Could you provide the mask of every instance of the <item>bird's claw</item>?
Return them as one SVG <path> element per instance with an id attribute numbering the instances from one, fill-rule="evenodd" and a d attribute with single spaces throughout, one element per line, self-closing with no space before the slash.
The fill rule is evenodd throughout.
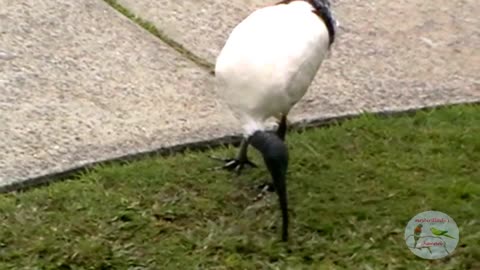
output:
<path id="1" fill-rule="evenodd" d="M 240 174 L 243 168 L 247 165 L 253 168 L 257 168 L 257 165 L 246 158 L 242 160 L 235 158 L 220 158 L 218 157 L 210 156 L 210 158 L 219 161 L 224 162 L 224 166 L 216 167 L 216 169 L 225 169 L 227 170 L 237 172 L 235 173 Z"/>
<path id="2" fill-rule="evenodd" d="M 258 190 L 259 189 L 264 192 L 273 192 L 275 191 L 275 187 L 273 183 L 269 182 L 266 182 L 258 186 Z"/>
<path id="3" fill-rule="evenodd" d="M 267 183 L 262 184 L 258 186 L 258 189 L 260 189 L 260 193 L 255 197 L 254 201 L 258 201 L 264 198 L 268 191 L 269 192 L 273 192 L 275 191 L 275 187 L 274 187 L 273 183 L 265 182 Z"/>

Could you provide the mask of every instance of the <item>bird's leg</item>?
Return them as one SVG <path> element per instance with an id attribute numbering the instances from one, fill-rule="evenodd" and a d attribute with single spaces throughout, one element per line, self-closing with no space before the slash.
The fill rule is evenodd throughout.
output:
<path id="1" fill-rule="evenodd" d="M 225 162 L 225 163 L 221 168 L 234 171 L 238 174 L 240 174 L 245 165 L 249 165 L 251 167 L 257 167 L 257 165 L 252 162 L 248 159 L 247 154 L 248 144 L 249 144 L 248 140 L 244 138 L 241 143 L 238 154 L 237 154 L 236 158 L 223 158 L 211 157 L 211 158 Z"/>

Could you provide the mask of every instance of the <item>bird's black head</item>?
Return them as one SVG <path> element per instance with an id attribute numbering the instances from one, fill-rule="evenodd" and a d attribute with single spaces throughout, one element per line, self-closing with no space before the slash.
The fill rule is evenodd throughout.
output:
<path id="1" fill-rule="evenodd" d="M 258 150 L 262 155 L 265 163 L 269 171 L 273 181 L 273 183 L 279 199 L 280 208 L 282 213 L 282 241 L 288 241 L 288 207 L 286 187 L 286 175 L 288 167 L 288 151 L 286 146 L 282 139 L 280 138 L 274 133 L 262 131 L 256 131 L 249 139 L 250 144 Z"/>

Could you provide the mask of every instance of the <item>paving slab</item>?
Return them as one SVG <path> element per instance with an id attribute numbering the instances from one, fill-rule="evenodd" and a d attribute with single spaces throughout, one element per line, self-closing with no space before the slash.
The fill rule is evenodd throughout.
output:
<path id="1" fill-rule="evenodd" d="M 94 162 L 183 143 L 202 140 L 235 132 L 231 127 L 231 116 L 222 114 L 222 108 L 212 95 L 211 76 L 143 29 L 134 24 L 102 1 L 96 0 L 71 1 L 65 0 L 38 1 L 32 0 L 0 0 L 0 190 L 45 175 L 53 174 Z"/>
<path id="2" fill-rule="evenodd" d="M 341 24 L 337 41 L 329 58 L 323 65 L 307 95 L 292 112 L 292 121 L 299 121 L 361 112 L 396 111 L 435 105 L 476 101 L 480 100 L 480 55 L 477 50 L 480 46 L 480 6 L 476 0 L 404 0 L 400 1 L 380 0 L 334 0 L 333 4 L 337 17 Z M 199 56 L 213 63 L 233 27 L 255 9 L 276 2 L 275 0 L 215 0 L 209 1 L 187 0 L 182 1 L 168 0 L 153 1 L 147 0 L 118 0 L 118 2 L 142 18 L 150 21 L 168 35 Z"/>

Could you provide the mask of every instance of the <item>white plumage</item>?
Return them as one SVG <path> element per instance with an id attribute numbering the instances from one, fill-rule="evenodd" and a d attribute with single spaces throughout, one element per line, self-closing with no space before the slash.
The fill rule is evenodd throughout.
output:
<path id="1" fill-rule="evenodd" d="M 265 122 L 268 118 L 282 115 L 287 115 L 291 108 L 303 97 L 317 72 L 329 49 L 329 34 L 324 21 L 315 14 L 313 6 L 305 1 L 294 1 L 288 4 L 281 4 L 262 8 L 254 12 L 234 28 L 217 59 L 215 71 L 217 90 L 242 124 L 246 136 L 250 135 L 257 130 L 265 130 Z"/>

